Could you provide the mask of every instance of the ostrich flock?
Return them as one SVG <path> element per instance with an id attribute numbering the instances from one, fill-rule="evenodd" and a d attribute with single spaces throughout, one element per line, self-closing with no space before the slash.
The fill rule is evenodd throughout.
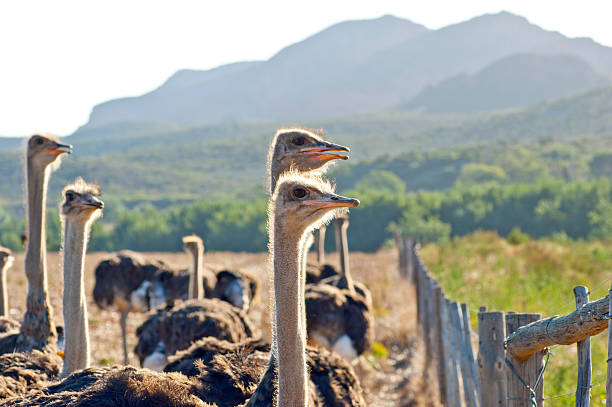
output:
<path id="1" fill-rule="evenodd" d="M 354 362 L 373 345 L 374 333 L 372 298 L 367 286 L 351 278 L 347 247 L 348 208 L 359 205 L 359 200 L 335 194 L 329 182 L 322 177 L 329 162 L 348 159 L 349 148 L 324 140 L 320 132 L 299 128 L 278 129 L 268 151 L 269 194 L 268 226 L 272 289 L 272 344 L 263 339 L 259 324 L 249 314 L 260 290 L 260 282 L 247 272 L 203 263 L 204 243 L 197 235 L 183 237 L 183 246 L 193 262 L 187 270 L 176 270 L 161 261 L 149 261 L 136 252 L 122 251 L 99 263 L 95 271 L 94 301 L 99 308 L 119 310 L 123 344 L 124 366 L 91 367 L 84 270 L 89 230 L 104 210 L 99 187 L 80 178 L 63 189 L 59 211 L 62 223 L 63 313 L 65 327 L 55 325 L 47 285 L 45 217 L 48 178 L 73 147 L 48 134 L 36 134 L 28 139 L 25 150 L 27 209 L 27 235 L 25 266 L 28 288 L 25 314 L 21 322 L 8 318 L 6 274 L 14 259 L 10 250 L 0 247 L 0 406 L 321 406 L 365 406 L 362 389 L 353 369 Z M 138 341 L 135 349 L 141 368 L 128 366 L 126 322 L 130 312 L 147 313 L 147 319 L 137 330 Z M 340 268 L 324 264 L 325 225 L 333 219 L 340 256 Z M 314 242 L 313 232 L 318 231 L 317 263 L 306 263 L 307 253 Z"/>

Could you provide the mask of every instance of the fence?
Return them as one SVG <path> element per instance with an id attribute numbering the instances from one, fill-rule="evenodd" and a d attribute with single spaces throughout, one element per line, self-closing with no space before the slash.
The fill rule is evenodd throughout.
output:
<path id="1" fill-rule="evenodd" d="M 606 407 L 612 407 L 612 332 L 610 318 L 612 314 L 612 287 L 608 296 L 593 302 L 589 302 L 587 287 L 579 286 L 574 288 L 576 310 L 569 314 L 542 319 L 541 314 L 521 314 L 513 312 L 487 312 L 486 307 L 480 307 L 478 314 L 478 356 L 474 356 L 470 323 L 470 310 L 466 304 L 460 304 L 447 298 L 442 287 L 432 277 L 418 254 L 418 244 L 416 239 L 403 237 L 398 233 L 395 238 L 398 249 L 400 274 L 414 283 L 416 296 L 418 332 L 425 347 L 425 363 L 428 368 L 435 368 L 442 405 L 453 407 L 465 406 L 484 407 L 534 407 L 544 405 L 544 384 L 543 375 L 550 356 L 548 346 L 578 344 L 578 368 L 576 391 L 576 406 L 585 407 L 590 404 L 591 366 L 590 337 L 608 329 L 608 349 L 606 391 Z"/>

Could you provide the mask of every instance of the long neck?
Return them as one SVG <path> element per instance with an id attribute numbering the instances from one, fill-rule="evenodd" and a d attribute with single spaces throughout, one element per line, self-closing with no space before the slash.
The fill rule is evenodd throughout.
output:
<path id="1" fill-rule="evenodd" d="M 288 406 L 302 407 L 307 405 L 307 379 L 305 354 L 306 340 L 306 332 L 301 320 L 301 305 L 304 301 L 300 280 L 301 250 L 303 243 L 298 236 L 284 231 L 279 227 L 275 226 L 273 251 L 275 310 L 274 345 L 275 359 L 277 363 L 278 377 L 278 395 L 277 406 L 283 407 Z"/>
<path id="2" fill-rule="evenodd" d="M 65 356 L 62 374 L 66 375 L 77 370 L 89 367 L 90 363 L 90 350 L 88 328 L 86 300 L 84 286 L 84 264 L 88 233 L 88 225 L 72 221 L 68 218 L 65 222 L 63 250 L 63 273 L 64 279 L 63 310 L 65 329 Z"/>
<path id="3" fill-rule="evenodd" d="M 28 282 L 28 291 L 25 316 L 21 328 L 21 334 L 22 345 L 27 349 L 45 347 L 55 336 L 55 329 L 52 318 L 52 312 L 48 297 L 48 292 L 46 274 L 45 208 L 47 183 L 49 169 L 37 167 L 29 157 L 26 164 L 27 184 L 28 243 L 25 258 L 25 271 Z"/>
<path id="4" fill-rule="evenodd" d="M 9 267 L 9 262 L 5 262 L 4 260 L 0 260 L 0 317 L 8 317 L 9 312 L 8 305 L 7 283 L 7 279 L 6 274 Z"/>
<path id="5" fill-rule="evenodd" d="M 335 226 L 335 230 L 337 246 L 340 256 L 340 263 L 342 275 L 345 281 L 346 287 L 350 292 L 354 293 L 354 286 L 350 270 L 349 257 L 349 253 L 347 237 L 348 222 L 342 219 L 338 219 L 334 222 Z"/>
<path id="6" fill-rule="evenodd" d="M 189 286 L 189 299 L 204 299 L 203 277 L 203 250 L 199 246 L 196 248 L 192 248 L 191 252 L 193 263 L 193 269 L 190 275 Z"/>
<path id="7" fill-rule="evenodd" d="M 275 190 L 276 184 L 284 168 L 278 163 L 276 159 L 273 158 L 271 163 L 270 166 L 270 195 L 274 195 L 273 194 Z"/>
<path id="8" fill-rule="evenodd" d="M 320 265 L 324 264 L 325 262 L 325 243 L 326 227 L 325 225 L 321 225 L 317 233 L 317 260 Z"/>

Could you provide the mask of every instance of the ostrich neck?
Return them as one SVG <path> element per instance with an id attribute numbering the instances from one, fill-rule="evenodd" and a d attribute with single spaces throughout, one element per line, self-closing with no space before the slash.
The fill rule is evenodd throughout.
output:
<path id="1" fill-rule="evenodd" d="M 325 263 L 325 243 L 326 227 L 325 225 L 321 225 L 318 231 L 317 236 L 317 260 L 320 266 L 321 265 Z"/>
<path id="2" fill-rule="evenodd" d="M 190 275 L 189 284 L 189 299 L 204 299 L 204 290 L 203 285 L 204 281 L 203 270 L 203 250 L 198 247 L 198 248 L 191 250 L 192 259 L 193 263 L 193 270 Z"/>
<path id="3" fill-rule="evenodd" d="M 304 301 L 300 273 L 302 240 L 293 233 L 287 233 L 275 225 L 273 256 L 275 308 L 274 349 L 278 372 L 278 395 L 277 406 L 289 406 L 302 407 L 307 405 L 307 382 L 305 353 L 306 341 L 306 333 L 301 321 L 301 306 Z"/>
<path id="4" fill-rule="evenodd" d="M 346 288 L 352 293 L 354 293 L 354 286 L 351 273 L 350 271 L 349 254 L 347 235 L 348 224 L 342 221 L 336 221 L 335 226 L 336 240 L 340 257 L 340 262 L 342 277 L 346 282 Z"/>
<path id="5" fill-rule="evenodd" d="M 86 300 L 84 286 L 84 264 L 86 247 L 88 235 L 88 226 L 82 223 L 74 222 L 67 218 L 65 222 L 63 250 L 63 273 L 64 279 L 63 310 L 65 329 L 65 359 L 62 374 L 66 375 L 77 370 L 89 367 L 90 361 L 90 352 L 88 328 Z"/>
<path id="6" fill-rule="evenodd" d="M 8 305 L 7 283 L 7 279 L 6 274 L 9 267 L 9 262 L 0 261 L 0 317 L 8 317 L 9 312 Z"/>
<path id="7" fill-rule="evenodd" d="M 48 298 L 48 292 L 46 274 L 45 208 L 47 183 L 49 170 L 45 168 L 40 168 L 28 157 L 26 166 L 27 182 L 28 243 L 25 256 L 25 271 L 28 282 L 28 291 L 26 305 L 26 311 L 21 328 L 21 335 L 22 344 L 27 349 L 43 347 L 55 336 L 55 329 L 53 324 L 51 307 Z"/>

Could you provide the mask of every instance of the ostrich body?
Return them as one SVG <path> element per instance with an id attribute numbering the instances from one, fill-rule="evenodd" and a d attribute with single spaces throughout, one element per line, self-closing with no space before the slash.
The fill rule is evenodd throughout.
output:
<path id="1" fill-rule="evenodd" d="M 74 183 L 65 187 L 63 191 L 64 200 L 60 207 L 61 218 L 63 223 L 63 274 L 64 278 L 63 311 L 65 326 L 64 343 L 65 357 L 62 371 L 62 375 L 67 375 L 77 370 L 89 367 L 90 363 L 90 351 L 86 299 L 84 285 L 84 271 L 85 255 L 89 232 L 92 223 L 102 215 L 103 202 L 98 199 L 100 191 L 97 185 L 87 184 L 79 177 Z"/>
<path id="2" fill-rule="evenodd" d="M 134 351 L 138 357 L 142 366 L 159 371 L 164 369 L 166 356 L 188 347 L 195 341 L 203 337 L 211 336 L 233 342 L 239 342 L 257 336 L 259 332 L 246 314 L 227 302 L 216 299 L 190 300 L 182 301 L 171 307 L 159 309 L 146 320 L 137 330 L 138 342 Z"/>
<path id="3" fill-rule="evenodd" d="M 250 396 L 248 403 L 252 406 L 365 406 L 359 384 L 350 366 L 324 350 L 306 349 L 306 333 L 300 317 L 300 301 L 304 300 L 297 278 L 300 272 L 302 240 L 313 224 L 321 221 L 336 208 L 356 206 L 358 201 L 333 194 L 328 185 L 295 176 L 282 181 L 270 204 L 270 217 L 273 221 L 270 226 L 271 246 L 274 268 L 274 283 L 275 313 L 274 342 L 271 361 L 261 382 L 256 387 L 252 384 L 257 380 L 265 358 L 257 351 L 246 354 L 238 352 L 217 355 L 211 359 L 210 367 L 201 362 L 199 375 L 189 378 L 177 373 L 156 373 L 146 369 L 123 368 L 91 369 L 76 372 L 53 387 L 10 402 L 14 406 L 112 406 L 117 405 L 132 406 L 143 405 L 206 406 L 204 402 L 219 401 L 218 406 L 234 406 L 244 404 L 236 396 L 236 392 Z M 234 393 L 226 393 L 228 382 L 233 384 Z M 307 371 L 308 363 L 311 372 L 309 381 Z M 275 370 L 279 374 L 275 381 Z M 310 355 L 323 355 L 318 358 Z"/>

